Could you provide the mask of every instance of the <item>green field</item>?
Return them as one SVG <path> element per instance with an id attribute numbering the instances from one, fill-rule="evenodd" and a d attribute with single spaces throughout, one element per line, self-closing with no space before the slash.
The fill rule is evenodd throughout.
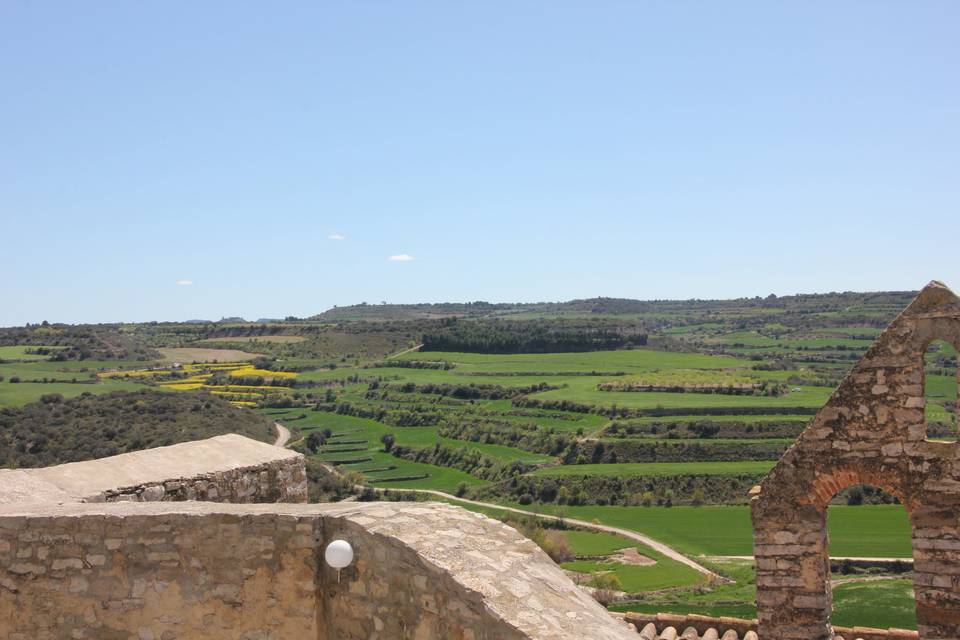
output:
<path id="1" fill-rule="evenodd" d="M 450 493 L 455 492 L 461 483 L 471 486 L 478 486 L 485 483 L 474 476 L 459 470 L 398 459 L 384 452 L 371 452 L 372 460 L 368 462 L 342 465 L 343 469 L 360 471 L 375 487 L 382 488 L 409 489 L 431 489 Z M 369 472 L 363 471 L 396 464 L 396 468 L 388 471 Z M 392 480 L 392 478 L 400 478 L 413 475 L 423 475 L 427 477 L 414 479 Z"/>
<path id="2" fill-rule="evenodd" d="M 752 527 L 747 506 L 660 507 L 580 506 L 531 505 L 523 506 L 510 504 L 518 508 L 596 522 L 646 534 L 692 556 L 752 556 Z M 831 556 L 846 556 L 905 558 L 912 557 L 910 529 L 905 510 L 900 505 L 875 505 L 871 506 L 830 506 L 828 516 Z"/>
<path id="3" fill-rule="evenodd" d="M 452 371 L 460 374 L 482 372 L 553 372 L 558 371 L 599 372 L 622 371 L 630 373 L 639 373 L 661 369 L 719 369 L 737 367 L 749 367 L 754 363 L 729 357 L 639 349 L 628 350 L 540 354 L 484 354 L 441 352 L 414 352 L 403 355 L 401 359 L 444 361 L 455 363 L 458 367 Z"/>
<path id="4" fill-rule="evenodd" d="M 506 462 L 517 460 L 532 463 L 550 461 L 550 457 L 500 445 L 463 442 L 437 436 L 435 427 L 391 427 L 370 419 L 312 411 L 306 418 L 289 423 L 307 435 L 314 430 L 330 428 L 334 435 L 316 455 L 317 460 L 336 461 L 370 458 L 361 462 L 340 464 L 339 469 L 359 471 L 378 488 L 431 489 L 453 493 L 462 482 L 470 487 L 486 484 L 483 480 L 457 469 L 409 461 L 384 452 L 380 437 L 389 433 L 395 436 L 397 445 L 417 448 L 433 446 L 437 442 L 460 448 L 466 447 L 477 450 L 490 457 Z M 363 444 L 338 445 L 340 439 L 353 441 L 362 440 Z M 426 478 L 395 479 L 422 475 Z M 342 451 L 345 449 L 363 448 L 358 451 Z"/>
<path id="5" fill-rule="evenodd" d="M 369 449 L 378 450 L 382 448 L 380 437 L 389 433 L 395 436 L 397 445 L 420 448 L 432 446 L 437 443 L 445 444 L 456 447 L 465 447 L 477 450 L 486 455 L 507 462 L 517 460 L 534 463 L 547 462 L 554 459 L 550 456 L 533 453 L 502 445 L 466 442 L 437 436 L 436 427 L 391 427 L 370 419 L 319 412 L 315 412 L 294 424 L 306 434 L 315 429 L 330 428 L 335 436 L 340 433 L 349 433 L 349 439 L 366 439 Z M 327 448 L 328 449 L 337 443 L 334 437 Z M 332 454 L 324 453 L 320 458 L 330 458 Z M 393 458 L 396 462 L 402 460 Z"/>
<path id="6" fill-rule="evenodd" d="M 709 589 L 682 589 L 659 594 L 645 596 L 639 601 L 613 605 L 609 608 L 614 611 L 633 611 L 650 614 L 664 613 L 735 617 L 749 619 L 756 618 L 754 574 L 752 563 L 739 561 L 707 562 L 710 568 L 735 580 L 734 584 L 715 585 Z M 911 629 L 916 629 L 915 607 L 912 591 L 912 581 L 907 578 L 890 578 L 882 580 L 844 583 L 834 587 L 832 622 L 837 625 Z"/>
<path id="7" fill-rule="evenodd" d="M 621 536 L 600 532 L 576 529 L 571 529 L 564 532 L 574 554 L 581 557 L 609 555 L 621 549 L 632 547 L 647 549 L 646 547 Z M 640 552 L 646 555 L 646 550 Z"/>
<path id="8" fill-rule="evenodd" d="M 652 566 L 639 566 L 623 564 L 615 561 L 591 560 L 577 560 L 562 564 L 564 568 L 583 573 L 591 573 L 612 571 L 620 580 L 625 590 L 629 592 L 637 592 L 694 585 L 703 582 L 703 576 L 695 570 L 683 564 L 669 558 L 646 546 L 618 536 L 599 532 L 579 530 L 567 530 L 563 532 L 577 558 L 604 556 L 608 556 L 621 549 L 634 548 L 642 555 L 657 562 Z"/>
<path id="9" fill-rule="evenodd" d="M 118 380 L 111 380 L 95 384 L 49 383 L 11 383 L 7 381 L 0 382 L 0 406 L 18 406 L 39 400 L 45 394 L 61 394 L 66 398 L 76 397 L 86 392 L 98 394 L 114 391 L 130 391 L 143 389 L 143 386 L 135 383 Z"/>
<path id="10" fill-rule="evenodd" d="M 893 628 L 916 629 L 916 614 L 912 580 L 900 578 L 880 581 L 847 583 L 836 586 L 833 590 L 834 610 L 832 616 L 832 623 L 842 626 L 868 626 L 876 628 Z"/>
<path id="11" fill-rule="evenodd" d="M 635 566 L 612 561 L 579 560 L 562 564 L 562 568 L 582 573 L 612 573 L 617 576 L 626 592 L 633 593 L 693 585 L 703 582 L 703 576 L 695 570 L 678 562 L 671 562 L 662 555 L 644 547 L 640 552 L 657 561 L 655 566 Z"/>
<path id="12" fill-rule="evenodd" d="M 53 350 L 63 349 L 63 347 L 39 345 L 19 346 L 0 346 L 0 360 L 42 361 L 49 360 L 50 356 L 31 353 L 27 352 L 41 348 Z"/>
<path id="13" fill-rule="evenodd" d="M 701 564 L 732 581 L 710 585 L 708 589 L 703 587 L 672 590 L 661 593 L 645 594 L 638 601 L 614 605 L 609 608 L 615 611 L 636 611 L 644 613 L 656 613 L 665 612 L 677 614 L 688 614 L 693 613 L 712 616 L 728 616 L 751 619 L 756 617 L 755 598 L 756 598 L 754 565 L 752 561 L 736 560 L 703 560 Z"/>

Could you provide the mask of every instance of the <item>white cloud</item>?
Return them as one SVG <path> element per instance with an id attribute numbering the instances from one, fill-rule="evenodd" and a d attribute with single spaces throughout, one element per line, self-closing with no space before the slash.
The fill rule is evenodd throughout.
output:
<path id="1" fill-rule="evenodd" d="M 338 233 L 333 233 L 328 236 L 328 239 L 336 241 L 342 241 L 346 239 L 346 236 Z"/>
<path id="2" fill-rule="evenodd" d="M 176 281 L 176 284 L 182 286 L 188 286 L 193 284 L 193 281 L 188 279 L 181 279 Z"/>
<path id="3" fill-rule="evenodd" d="M 398 255 L 391 256 L 387 259 L 390 261 L 399 262 L 406 262 L 414 260 L 414 258 L 407 254 L 400 254 Z"/>

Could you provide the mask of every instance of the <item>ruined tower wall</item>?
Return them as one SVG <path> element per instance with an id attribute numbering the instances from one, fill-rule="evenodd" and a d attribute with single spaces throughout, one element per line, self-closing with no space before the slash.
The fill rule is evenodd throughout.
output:
<path id="1" fill-rule="evenodd" d="M 757 576 L 759 634 L 762 640 L 826 640 L 833 637 L 830 622 L 831 602 L 826 511 L 830 499 L 846 486 L 870 483 L 897 496 L 908 512 L 912 528 L 918 625 L 921 640 L 955 640 L 960 637 L 960 455 L 957 443 L 927 441 L 924 411 L 924 356 L 927 345 L 940 338 L 960 348 L 960 299 L 939 283 L 931 283 L 886 330 L 844 380 L 797 441 L 753 494 L 752 509 Z"/>

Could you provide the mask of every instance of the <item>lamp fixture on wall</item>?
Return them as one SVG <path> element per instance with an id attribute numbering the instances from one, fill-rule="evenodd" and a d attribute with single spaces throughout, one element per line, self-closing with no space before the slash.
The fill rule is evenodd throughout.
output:
<path id="1" fill-rule="evenodd" d="M 340 581 L 340 571 L 348 566 L 353 562 L 354 554 L 352 547 L 347 541 L 338 539 L 333 541 L 327 545 L 324 555 L 325 560 L 328 565 L 337 570 L 338 582 Z"/>

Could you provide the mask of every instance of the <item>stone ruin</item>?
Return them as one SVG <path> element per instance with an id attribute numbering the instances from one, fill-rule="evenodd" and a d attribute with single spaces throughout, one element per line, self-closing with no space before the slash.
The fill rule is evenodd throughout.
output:
<path id="1" fill-rule="evenodd" d="M 58 467 L 0 472 L 0 638 L 7 640 L 183 640 L 196 638 L 242 640 L 586 640 L 590 638 L 636 640 L 637 634 L 579 589 L 536 545 L 507 525 L 457 507 L 435 503 L 365 503 L 307 504 L 304 459 L 300 454 L 232 435 Z M 325 564 L 322 553 L 329 542 L 342 537 L 354 546 L 355 562 L 339 573 Z"/>
<path id="2" fill-rule="evenodd" d="M 796 442 L 752 494 L 751 505 L 756 563 L 759 635 L 762 640 L 827 640 L 834 637 L 830 622 L 832 601 L 826 513 L 829 501 L 842 489 L 863 483 L 876 486 L 898 498 L 907 511 L 911 525 L 914 566 L 914 587 L 920 640 L 958 640 L 960 636 L 960 451 L 956 442 L 938 442 L 926 438 L 924 356 L 927 348 L 934 340 L 944 340 L 960 350 L 960 299 L 942 284 L 933 282 L 892 322 L 843 381 Z"/>

